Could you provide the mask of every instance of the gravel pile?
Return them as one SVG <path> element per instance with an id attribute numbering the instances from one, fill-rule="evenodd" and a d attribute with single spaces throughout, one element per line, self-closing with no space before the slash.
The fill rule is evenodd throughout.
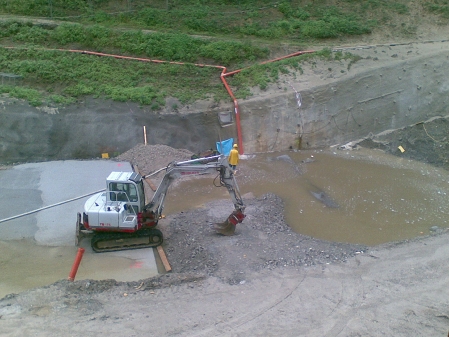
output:
<path id="1" fill-rule="evenodd" d="M 164 145 L 148 145 L 140 144 L 114 158 L 119 161 L 127 161 L 136 166 L 142 174 L 147 174 L 155 171 L 158 169 L 165 167 L 170 163 L 174 161 L 182 161 L 189 160 L 193 154 L 191 151 L 184 149 L 177 149 Z"/>
<path id="2" fill-rule="evenodd" d="M 207 204 L 202 208 L 178 214 L 168 217 L 160 227 L 165 237 L 164 247 L 174 272 L 181 273 L 196 273 L 217 277 L 228 284 L 237 284 L 251 279 L 261 271 L 279 268 L 307 266 L 344 262 L 351 256 L 365 252 L 367 246 L 324 241 L 295 233 L 285 222 L 283 201 L 276 195 L 270 193 L 258 198 L 244 197 L 246 208 L 245 212 L 246 216 L 245 220 L 237 226 L 235 235 L 231 237 L 221 236 L 210 229 L 210 223 L 215 222 L 220 222 L 226 219 L 233 209 L 232 203 L 227 200 L 214 201 Z"/>

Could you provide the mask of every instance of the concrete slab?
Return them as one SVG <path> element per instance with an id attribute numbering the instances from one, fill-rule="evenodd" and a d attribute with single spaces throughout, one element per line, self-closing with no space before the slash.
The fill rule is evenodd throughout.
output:
<path id="1" fill-rule="evenodd" d="M 68 160 L 70 161 L 60 161 L 24 164 L 15 166 L 10 169 L 0 171 L 0 220 L 9 217 L 17 215 L 103 189 L 106 185 L 105 180 L 111 171 L 132 171 L 130 163 L 105 160 L 81 161 Z M 0 238 L 4 240 L 28 238 L 34 238 L 39 244 L 53 246 L 65 246 L 74 245 L 75 239 L 75 229 L 76 213 L 82 211 L 87 197 L 49 209 L 0 224 Z"/>
<path id="2" fill-rule="evenodd" d="M 2 275 L 0 279 L 0 294 L 5 286 L 4 281 L 15 286 L 23 280 L 38 279 L 36 286 L 48 284 L 68 276 L 76 253 L 75 236 L 76 213 L 82 211 L 86 197 L 12 220 L 0 223 L 0 256 L 8 256 L 7 250 L 15 251 L 13 264 L 9 266 L 8 260 L 2 262 Z M 106 160 L 76 161 L 63 161 L 35 163 L 18 165 L 6 170 L 0 170 L 0 220 L 87 194 L 104 189 L 106 184 L 105 180 L 111 171 L 133 171 L 129 163 Z M 115 279 L 119 281 L 135 281 L 157 275 L 158 273 L 153 249 L 144 249 L 96 254 L 90 249 L 90 240 L 84 239 L 81 244 L 86 250 L 77 275 L 77 279 Z M 58 257 L 58 272 L 51 263 L 48 263 L 47 258 L 51 260 L 54 256 Z M 10 278 L 5 276 L 8 271 L 18 276 Z M 22 272 L 12 271 L 18 266 L 25 268 Z M 45 250 L 53 252 L 45 257 Z"/>

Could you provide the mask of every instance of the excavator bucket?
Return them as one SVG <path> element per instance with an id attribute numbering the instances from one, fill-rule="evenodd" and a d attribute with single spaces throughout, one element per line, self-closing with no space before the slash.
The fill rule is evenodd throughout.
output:
<path id="1" fill-rule="evenodd" d="M 234 235 L 236 226 L 237 224 L 242 222 L 245 217 L 242 210 L 238 209 L 236 209 L 228 218 L 227 220 L 222 223 L 216 223 L 212 225 L 212 228 L 218 233 L 226 236 L 230 236 Z"/>
<path id="2" fill-rule="evenodd" d="M 226 236 L 230 236 L 234 235 L 236 226 L 229 221 L 227 219 L 225 222 L 221 223 L 216 223 L 212 225 L 212 228 L 218 233 Z"/>

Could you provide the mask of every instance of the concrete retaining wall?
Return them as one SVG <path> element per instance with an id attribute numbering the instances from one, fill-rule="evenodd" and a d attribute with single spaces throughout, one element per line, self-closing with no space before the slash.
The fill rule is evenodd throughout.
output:
<path id="1" fill-rule="evenodd" d="M 298 81 L 294 84 L 302 97 L 302 104 L 299 109 L 293 90 L 279 89 L 252 99 L 240 101 L 243 141 L 245 153 L 263 152 L 293 148 L 314 148 L 346 143 L 380 133 L 386 130 L 396 129 L 434 117 L 448 115 L 447 106 L 449 90 L 449 63 L 447 50 L 426 56 L 390 63 L 388 67 L 380 67 L 335 79 L 328 84 L 311 87 L 310 83 Z M 4 98 L 0 100 L 0 163 L 7 163 L 64 159 L 95 158 L 106 152 L 111 154 L 124 152 L 139 143 L 143 143 L 143 125 L 147 126 L 148 144 L 163 144 L 178 148 L 184 148 L 197 152 L 211 148 L 219 138 L 225 139 L 236 136 L 236 125 L 220 129 L 216 110 L 210 108 L 198 113 L 155 114 L 132 103 L 120 103 L 89 98 L 83 103 L 63 108 L 35 108 L 20 100 Z"/>
<path id="2" fill-rule="evenodd" d="M 1 102 L 3 107 L 0 111 L 0 163 L 34 162 L 39 161 L 69 159 L 80 159 L 101 157 L 101 153 L 121 153 L 144 141 L 143 132 L 143 125 L 147 126 L 147 144 L 163 144 L 178 148 L 183 148 L 196 152 L 206 150 L 214 146 L 220 136 L 224 139 L 234 136 L 233 128 L 220 128 L 217 114 L 207 112 L 186 114 L 157 114 L 144 110 L 133 104 L 120 103 L 95 99 L 90 99 L 81 104 L 58 109 L 54 108 L 35 108 L 20 100 L 3 98 Z"/>

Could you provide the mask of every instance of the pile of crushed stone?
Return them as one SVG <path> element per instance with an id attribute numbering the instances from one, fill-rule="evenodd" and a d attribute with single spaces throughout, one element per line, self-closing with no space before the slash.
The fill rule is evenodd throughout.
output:
<path id="1" fill-rule="evenodd" d="M 141 174 L 148 174 L 166 166 L 174 161 L 181 161 L 190 160 L 193 154 L 191 151 L 184 149 L 175 149 L 166 145 L 148 145 L 140 144 L 136 146 L 116 157 L 115 160 L 120 161 L 126 161 L 137 167 Z"/>
<path id="2" fill-rule="evenodd" d="M 306 266 L 344 262 L 350 257 L 368 250 L 366 246 L 360 245 L 325 241 L 296 233 L 291 228 L 286 222 L 284 216 L 284 203 L 278 196 L 269 193 L 258 198 L 254 198 L 250 195 L 244 197 L 246 217 L 242 223 L 237 225 L 235 236 L 223 236 L 214 232 L 210 227 L 210 223 L 223 221 L 232 210 L 232 203 L 228 200 L 219 200 L 210 202 L 201 208 L 169 216 L 161 223 L 159 228 L 163 231 L 165 238 L 163 246 L 170 261 L 173 271 L 177 273 L 196 273 L 202 275 L 216 277 L 226 283 L 231 284 L 237 284 L 251 279 L 263 270 L 272 270 L 278 268 L 295 268 Z"/>

